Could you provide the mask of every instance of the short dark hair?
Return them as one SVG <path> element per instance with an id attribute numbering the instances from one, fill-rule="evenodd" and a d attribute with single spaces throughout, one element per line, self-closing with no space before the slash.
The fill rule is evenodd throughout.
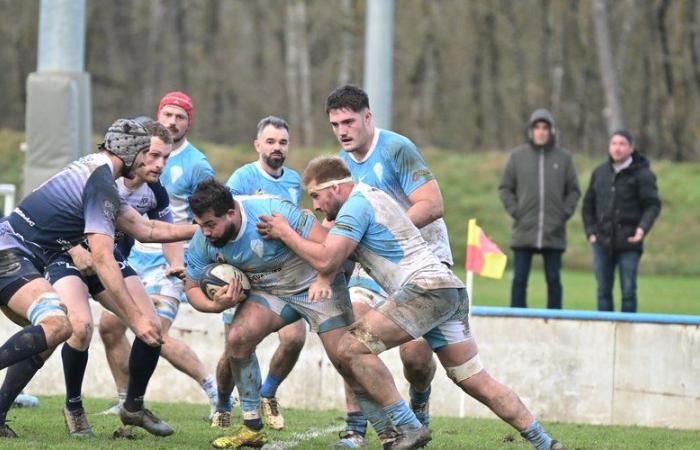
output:
<path id="1" fill-rule="evenodd" d="M 289 132 L 289 128 L 288 124 L 284 119 L 274 116 L 267 116 L 259 121 L 257 125 L 256 132 L 256 139 L 260 137 L 261 134 L 265 127 L 270 126 L 279 129 L 283 129 Z"/>
<path id="2" fill-rule="evenodd" d="M 153 120 L 145 120 L 141 123 L 148 132 L 149 132 L 150 136 L 159 138 L 163 143 L 168 144 L 172 144 L 173 142 L 172 137 L 170 133 L 167 128 L 158 122 Z"/>
<path id="3" fill-rule="evenodd" d="M 348 109 L 357 113 L 369 108 L 369 99 L 367 93 L 362 89 L 355 85 L 350 84 L 337 88 L 330 93 L 326 101 L 326 115 L 332 110 L 343 109 Z"/>
<path id="4" fill-rule="evenodd" d="M 213 177 L 209 177 L 199 183 L 193 194 L 189 197 L 189 204 L 193 214 L 199 217 L 203 216 L 207 211 L 211 210 L 216 217 L 222 217 L 229 209 L 235 209 L 235 205 L 232 194 L 229 188 L 221 183 Z"/>
<path id="5" fill-rule="evenodd" d="M 311 160 L 308 164 L 303 174 L 303 184 L 306 189 L 311 183 L 318 184 L 333 180 L 340 180 L 346 178 L 351 177 L 351 173 L 345 162 L 339 157 L 335 155 L 321 155 Z"/>

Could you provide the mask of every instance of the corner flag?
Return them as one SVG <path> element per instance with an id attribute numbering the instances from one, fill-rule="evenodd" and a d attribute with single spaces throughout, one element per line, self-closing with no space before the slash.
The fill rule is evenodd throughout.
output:
<path id="1" fill-rule="evenodd" d="M 470 219 L 468 224 L 467 248 L 466 253 L 465 268 L 467 272 L 472 272 L 481 276 L 486 277 L 500 279 L 503 275 L 507 261 L 507 256 L 501 251 L 497 245 L 490 240 L 476 223 L 476 219 Z"/>

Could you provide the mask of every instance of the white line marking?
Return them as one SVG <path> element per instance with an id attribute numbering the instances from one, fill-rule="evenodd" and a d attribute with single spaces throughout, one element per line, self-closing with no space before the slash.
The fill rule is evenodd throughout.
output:
<path id="1" fill-rule="evenodd" d="M 344 424 L 339 424 L 320 429 L 311 429 L 305 432 L 297 433 L 293 433 L 289 439 L 270 443 L 267 444 L 262 447 L 263 450 L 282 450 L 292 448 L 306 441 L 320 437 L 325 435 L 339 432 L 345 428 Z"/>

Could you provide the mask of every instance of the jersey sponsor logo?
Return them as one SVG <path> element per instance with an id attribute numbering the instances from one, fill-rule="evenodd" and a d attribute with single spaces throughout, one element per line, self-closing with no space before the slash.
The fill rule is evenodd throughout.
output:
<path id="1" fill-rule="evenodd" d="M 282 270 L 281 266 L 270 271 L 261 273 L 253 273 L 255 274 L 248 273 L 246 274 L 251 282 L 251 283 L 256 282 L 267 276 L 269 276 L 276 273 L 281 271 Z"/>
<path id="2" fill-rule="evenodd" d="M 265 193 L 262 188 L 258 188 L 254 193 L 254 195 L 265 195 Z"/>
<path id="3" fill-rule="evenodd" d="M 353 228 L 349 225 L 341 223 L 336 223 L 334 226 L 340 230 L 346 231 L 351 233 L 352 231 L 353 233 Z"/>
<path id="4" fill-rule="evenodd" d="M 150 199 L 149 197 L 145 196 L 140 199 L 138 204 L 137 207 L 142 208 L 144 208 L 149 205 Z"/>
<path id="5" fill-rule="evenodd" d="M 16 208 L 12 211 L 14 212 L 22 218 L 29 226 L 34 227 L 36 223 L 23 213 L 22 209 Z"/>
<path id="6" fill-rule="evenodd" d="M 103 213 L 105 217 L 106 218 L 110 221 L 113 222 L 115 219 L 115 205 L 109 200 L 105 200 L 103 204 Z"/>
<path id="7" fill-rule="evenodd" d="M 171 208 L 169 207 L 166 208 L 158 212 L 158 217 L 161 218 L 166 216 L 172 212 Z"/>
<path id="8" fill-rule="evenodd" d="M 412 175 L 412 180 L 416 182 L 419 178 L 423 178 L 432 179 L 432 173 L 427 169 L 419 169 L 415 171 L 414 171 Z"/>

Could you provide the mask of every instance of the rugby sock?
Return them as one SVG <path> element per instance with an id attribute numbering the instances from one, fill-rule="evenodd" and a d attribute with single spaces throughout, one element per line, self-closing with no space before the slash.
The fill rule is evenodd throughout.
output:
<path id="1" fill-rule="evenodd" d="M 529 441 L 536 449 L 541 450 L 549 450 L 552 440 L 550 436 L 543 430 L 542 426 L 538 423 L 536 419 L 533 420 L 529 427 L 525 430 L 520 433 L 522 437 Z"/>
<path id="2" fill-rule="evenodd" d="M 64 343 L 61 353 L 66 390 L 66 400 L 65 404 L 67 409 L 71 411 L 77 411 L 83 407 L 81 394 L 83 381 L 88 359 L 88 350 L 82 351 L 73 348 L 68 343 Z"/>
<path id="3" fill-rule="evenodd" d="M 259 415 L 261 379 L 260 370 L 256 354 L 253 352 L 248 358 L 232 360 L 230 365 L 234 381 L 239 393 L 240 404 L 243 414 L 244 424 L 255 431 L 262 429 L 262 422 Z"/>
<path id="4" fill-rule="evenodd" d="M 269 372 L 263 384 L 261 389 L 261 393 L 260 393 L 262 397 L 271 398 L 275 397 L 278 388 L 283 379 L 276 376 Z"/>
<path id="5" fill-rule="evenodd" d="M 409 390 L 409 394 L 412 404 L 421 404 L 426 403 L 429 399 L 431 392 L 431 387 L 429 386 L 427 390 L 421 392 L 416 390 L 412 385 Z"/>
<path id="6" fill-rule="evenodd" d="M 0 370 L 19 362 L 48 349 L 45 332 L 43 328 L 39 325 L 24 328 L 10 337 L 0 349 Z"/>
<path id="7" fill-rule="evenodd" d="M 382 407 L 367 395 L 365 394 L 359 394 L 355 393 L 355 397 L 364 415 L 371 424 L 379 436 L 383 435 L 392 428 L 392 423 L 390 418 Z"/>
<path id="8" fill-rule="evenodd" d="M 361 411 L 354 411 L 348 412 L 345 419 L 346 423 L 346 430 L 362 436 L 366 436 L 367 426 L 367 419 Z"/>
<path id="9" fill-rule="evenodd" d="M 421 428 L 422 424 L 418 420 L 415 415 L 403 399 L 401 399 L 391 405 L 384 407 L 384 411 L 390 418 L 394 426 L 400 431 L 414 431 Z"/>
<path id="10" fill-rule="evenodd" d="M 200 385 L 210 399 L 216 398 L 217 394 L 217 383 L 212 375 L 208 375 L 207 377 L 200 381 Z"/>
<path id="11" fill-rule="evenodd" d="M 231 393 L 218 392 L 217 399 L 217 412 L 223 413 L 224 412 L 230 412 L 232 408 L 232 400 Z"/>
<path id="12" fill-rule="evenodd" d="M 14 364 L 8 368 L 4 381 L 0 390 L 0 425 L 4 425 L 6 420 L 6 416 L 14 401 L 35 374 L 44 365 L 44 360 L 38 355 L 34 355 Z"/>
<path id="13" fill-rule="evenodd" d="M 127 390 L 127 395 L 124 406 L 127 411 L 134 412 L 143 408 L 143 401 L 148 383 L 157 365 L 160 354 L 161 347 L 151 347 L 138 338 L 135 338 L 129 357 L 129 376 Z"/>

